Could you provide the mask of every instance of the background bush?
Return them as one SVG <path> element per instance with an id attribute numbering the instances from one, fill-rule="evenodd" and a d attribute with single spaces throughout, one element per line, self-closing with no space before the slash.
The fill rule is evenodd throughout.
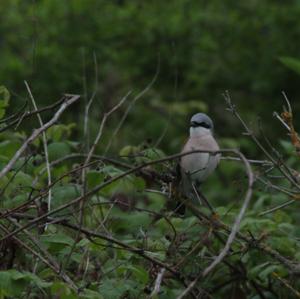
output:
<path id="1" fill-rule="evenodd" d="M 299 27 L 300 7 L 298 1 L 224 1 L 175 0 L 167 2 L 113 0 L 28 1 L 13 0 L 0 2 L 1 21 L 0 30 L 1 83 L 0 96 L 0 170 L 4 168 L 32 131 L 40 126 L 36 115 L 22 121 L 22 113 L 33 109 L 23 80 L 28 81 L 39 108 L 53 104 L 65 93 L 80 94 L 81 98 L 65 112 L 60 121 L 47 131 L 47 144 L 52 177 L 52 209 L 58 208 L 134 166 L 179 152 L 188 134 L 189 116 L 199 111 L 207 112 L 214 120 L 217 139 L 222 148 L 238 148 L 250 159 L 267 159 L 252 139 L 242 134 L 246 130 L 229 111 L 222 95 L 227 89 L 242 116 L 277 162 L 253 168 L 257 179 L 251 204 L 241 226 L 242 239 L 237 238 L 231 248 L 233 252 L 206 278 L 196 287 L 216 298 L 299 298 L 298 272 L 293 267 L 299 265 L 298 202 L 261 217 L 262 212 L 299 197 L 298 185 L 281 176 L 280 167 L 285 162 L 295 180 L 298 174 L 299 159 L 283 125 L 273 115 L 274 110 L 280 112 L 285 101 L 280 91 L 285 90 L 292 103 L 295 128 L 300 126 L 297 114 L 300 108 L 298 97 L 300 31 Z M 174 193 L 170 198 L 161 193 L 169 190 L 168 178 L 173 176 L 176 160 L 146 168 L 147 173 L 139 172 L 128 175 L 91 194 L 88 198 L 81 218 L 78 204 L 51 215 L 46 232 L 43 223 L 38 223 L 16 235 L 17 240 L 4 236 L 47 212 L 47 172 L 42 138 L 38 138 L 27 149 L 11 170 L 0 179 L 1 203 L 1 244 L 0 298 L 150 298 L 158 275 L 163 268 L 150 261 L 148 257 L 164 263 L 180 273 L 180 277 L 166 272 L 159 292 L 151 298 L 176 298 L 222 249 L 228 236 L 228 230 L 200 221 L 199 214 L 189 209 L 184 217 L 174 214 Z M 216 172 L 203 187 L 203 192 L 216 208 L 219 220 L 230 228 L 241 206 L 247 180 L 242 164 L 224 160 Z M 83 183 L 80 168 L 97 133 L 102 117 L 130 92 L 127 101 L 109 117 L 92 161 Z M 84 129 L 84 111 L 93 97 L 87 130 Z M 52 117 L 55 109 L 50 109 L 41 114 L 44 123 Z M 20 244 L 26 244 L 38 253 L 39 257 Z M 200 206 L 202 212 L 209 217 L 209 211 Z"/>

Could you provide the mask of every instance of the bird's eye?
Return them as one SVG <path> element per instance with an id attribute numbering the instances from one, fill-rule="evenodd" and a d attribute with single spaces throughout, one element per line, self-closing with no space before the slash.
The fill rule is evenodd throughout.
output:
<path id="1" fill-rule="evenodd" d="M 211 129 L 210 123 L 209 125 L 207 122 L 200 122 L 192 121 L 191 124 L 192 127 L 203 127 L 209 129 Z"/>
<path id="2" fill-rule="evenodd" d="M 209 124 L 205 122 L 202 122 L 198 124 L 199 126 L 209 129 L 211 128 Z"/>

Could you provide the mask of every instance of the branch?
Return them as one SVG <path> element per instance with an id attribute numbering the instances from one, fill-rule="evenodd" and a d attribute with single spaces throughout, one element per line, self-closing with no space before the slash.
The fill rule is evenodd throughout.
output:
<path id="1" fill-rule="evenodd" d="M 55 114 L 51 120 L 38 129 L 34 130 L 32 134 L 23 144 L 8 163 L 1 171 L 0 174 L 0 178 L 1 178 L 7 174 L 11 169 L 24 152 L 27 148 L 36 138 L 50 127 L 56 123 L 59 118 L 66 108 L 78 100 L 81 97 L 78 95 L 66 95 L 69 99 L 62 103 L 61 107 L 59 109 Z"/>
<path id="2" fill-rule="evenodd" d="M 63 98 L 53 104 L 50 105 L 42 108 L 36 111 L 29 111 L 22 113 L 22 115 L 9 123 L 9 124 L 2 128 L 0 128 L 0 133 L 8 129 L 16 124 L 20 124 L 23 120 L 31 117 L 32 116 L 38 114 L 36 113 L 41 113 L 46 111 L 54 109 L 59 106 L 64 102 L 65 98 L 64 96 Z M 26 102 L 20 111 L 6 119 L 9 120 L 17 115 L 21 114 L 22 110 L 23 111 L 27 104 L 27 102 Z"/>
<path id="3" fill-rule="evenodd" d="M 51 172 L 49 162 L 49 157 L 48 153 L 47 140 L 46 131 L 43 131 L 42 134 L 43 145 L 45 154 L 45 159 L 47 172 L 48 180 L 48 186 L 52 185 L 51 184 Z M 29 86 L 27 82 L 28 81 L 24 81 L 31 100 L 34 107 L 35 111 L 38 111 L 38 109 L 36 103 Z M 49 189 L 48 198 L 48 210 L 52 209 L 51 208 L 51 205 L 52 191 L 53 190 Z M 41 127 L 43 127 L 43 122 L 39 112 L 37 114 L 37 116 Z"/>
<path id="4" fill-rule="evenodd" d="M 153 290 L 149 297 L 150 298 L 154 298 L 159 294 L 160 288 L 164 274 L 166 269 L 164 268 L 162 268 L 158 274 L 156 278 L 155 285 Z"/>

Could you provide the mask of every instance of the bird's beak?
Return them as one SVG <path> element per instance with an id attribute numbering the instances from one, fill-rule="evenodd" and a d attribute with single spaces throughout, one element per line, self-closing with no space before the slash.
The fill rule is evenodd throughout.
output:
<path id="1" fill-rule="evenodd" d="M 191 127 L 195 127 L 199 126 L 197 122 L 193 121 L 190 123 Z"/>

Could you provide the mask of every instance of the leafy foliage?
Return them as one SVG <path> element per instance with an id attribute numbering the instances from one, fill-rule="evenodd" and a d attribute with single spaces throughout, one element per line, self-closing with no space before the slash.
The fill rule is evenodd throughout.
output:
<path id="1" fill-rule="evenodd" d="M 223 248 L 227 236 L 239 210 L 239 200 L 247 188 L 245 179 L 240 174 L 244 171 L 242 163 L 223 160 L 218 173 L 225 179 L 213 175 L 203 189 L 216 209 L 216 215 L 212 215 L 204 206 L 198 208 L 193 202 L 183 217 L 176 213 L 175 200 L 179 200 L 174 169 L 174 160 L 168 159 L 162 150 L 150 144 L 128 145 L 120 149 L 118 157 L 92 155 L 92 160 L 86 165 L 86 154 L 77 151 L 85 147 L 78 141 L 72 139 L 72 131 L 78 128 L 73 124 L 56 124 L 46 132 L 52 183 L 49 187 L 47 169 L 42 136 L 34 140 L 14 166 L 0 180 L 2 200 L 0 229 L 3 240 L 1 246 L 0 297 L 26 298 L 47 298 L 51 297 L 68 298 L 147 298 L 153 291 L 160 272 L 165 270 L 158 294 L 152 294 L 152 298 L 173 298 L 180 295 L 188 283 L 200 274 Z M 292 264 L 299 262 L 299 233 L 296 227 L 299 220 L 297 211 L 288 207 L 260 217 L 260 213 L 271 206 L 279 205 L 287 199 L 287 192 L 294 192 L 284 177 L 279 177 L 276 184 L 281 192 L 273 192 L 272 188 L 262 189 L 261 184 L 255 185 L 252 205 L 241 224 L 240 231 L 225 259 L 211 275 L 199 281 L 199 287 L 219 298 L 236 298 L 229 294 L 238 292 L 242 298 L 257 298 L 258 292 L 268 298 L 287 297 L 298 287 L 298 282 L 288 281 L 289 275 L 293 271 Z M 7 130 L 2 133 L 0 146 L 2 171 L 27 137 L 25 132 L 11 132 Z M 281 143 L 282 150 L 288 158 L 286 163 L 291 167 L 298 165 L 298 160 L 293 154 L 293 145 L 284 139 Z M 264 175 L 267 162 L 263 162 L 256 167 L 257 176 L 262 180 L 268 180 L 271 187 L 271 179 Z M 49 189 L 51 192 L 51 206 L 48 206 Z M 286 281 L 287 288 L 281 288 L 282 281 Z M 13 238 L 7 238 L 8 231 L 13 234 Z M 272 175 L 278 177 L 276 167 Z M 215 221 L 221 221 L 222 225 L 216 225 Z M 224 144 L 233 143 L 227 139 Z M 236 198 L 229 203 L 228 198 Z M 4 126 L 9 124 L 9 117 Z"/>
<path id="2" fill-rule="evenodd" d="M 299 74 L 300 74 L 300 61 L 297 59 L 290 57 L 280 57 L 280 61 L 289 68 Z"/>
<path id="3" fill-rule="evenodd" d="M 297 201 L 299 197 L 299 157 L 283 126 L 271 119 L 272 111 L 282 106 L 281 89 L 285 89 L 293 100 L 299 97 L 299 5 L 295 0 L 282 3 L 272 1 L 224 2 L 216 0 L 130 1 L 79 0 L 61 1 L 31 1 L 12 0 L 0 2 L 1 18 L 1 65 L 0 106 L 0 171 L 4 171 L 8 164 L 39 123 L 22 82 L 28 79 L 44 124 L 60 106 L 44 107 L 66 92 L 82 94 L 81 102 L 70 107 L 65 116 L 46 131 L 49 165 L 47 165 L 42 135 L 32 141 L 9 171 L 0 177 L 0 298 L 124 298 L 176 298 L 212 263 L 224 247 L 243 200 L 247 187 L 244 165 L 238 161 L 224 158 L 213 176 L 200 189 L 216 209 L 214 216 L 205 206 L 190 201 L 184 217 L 176 212 L 177 200 L 182 200 L 175 167 L 178 159 L 167 159 L 167 154 L 180 151 L 186 137 L 189 114 L 200 111 L 213 114 L 218 142 L 222 148 L 239 148 L 253 163 L 252 167 L 255 178 L 251 205 L 242 221 L 239 232 L 224 258 L 208 276 L 202 277 L 187 297 L 218 298 L 299 298 L 299 217 Z M 243 137 L 244 130 L 238 121 L 227 112 L 221 93 L 229 89 L 246 122 L 251 124 L 251 130 Z M 85 165 L 103 117 L 128 90 L 133 90 L 126 102 L 109 117 L 89 163 Z M 293 120 L 295 128 L 299 127 L 299 102 L 293 101 Z M 257 136 L 269 156 L 250 137 Z M 255 126 L 257 114 L 262 118 L 261 125 Z M 52 175 L 49 187 L 48 167 Z"/>
<path id="4" fill-rule="evenodd" d="M 0 86 L 0 120 L 4 116 L 6 108 L 7 108 L 9 103 L 10 95 L 9 91 L 4 86 Z"/>

